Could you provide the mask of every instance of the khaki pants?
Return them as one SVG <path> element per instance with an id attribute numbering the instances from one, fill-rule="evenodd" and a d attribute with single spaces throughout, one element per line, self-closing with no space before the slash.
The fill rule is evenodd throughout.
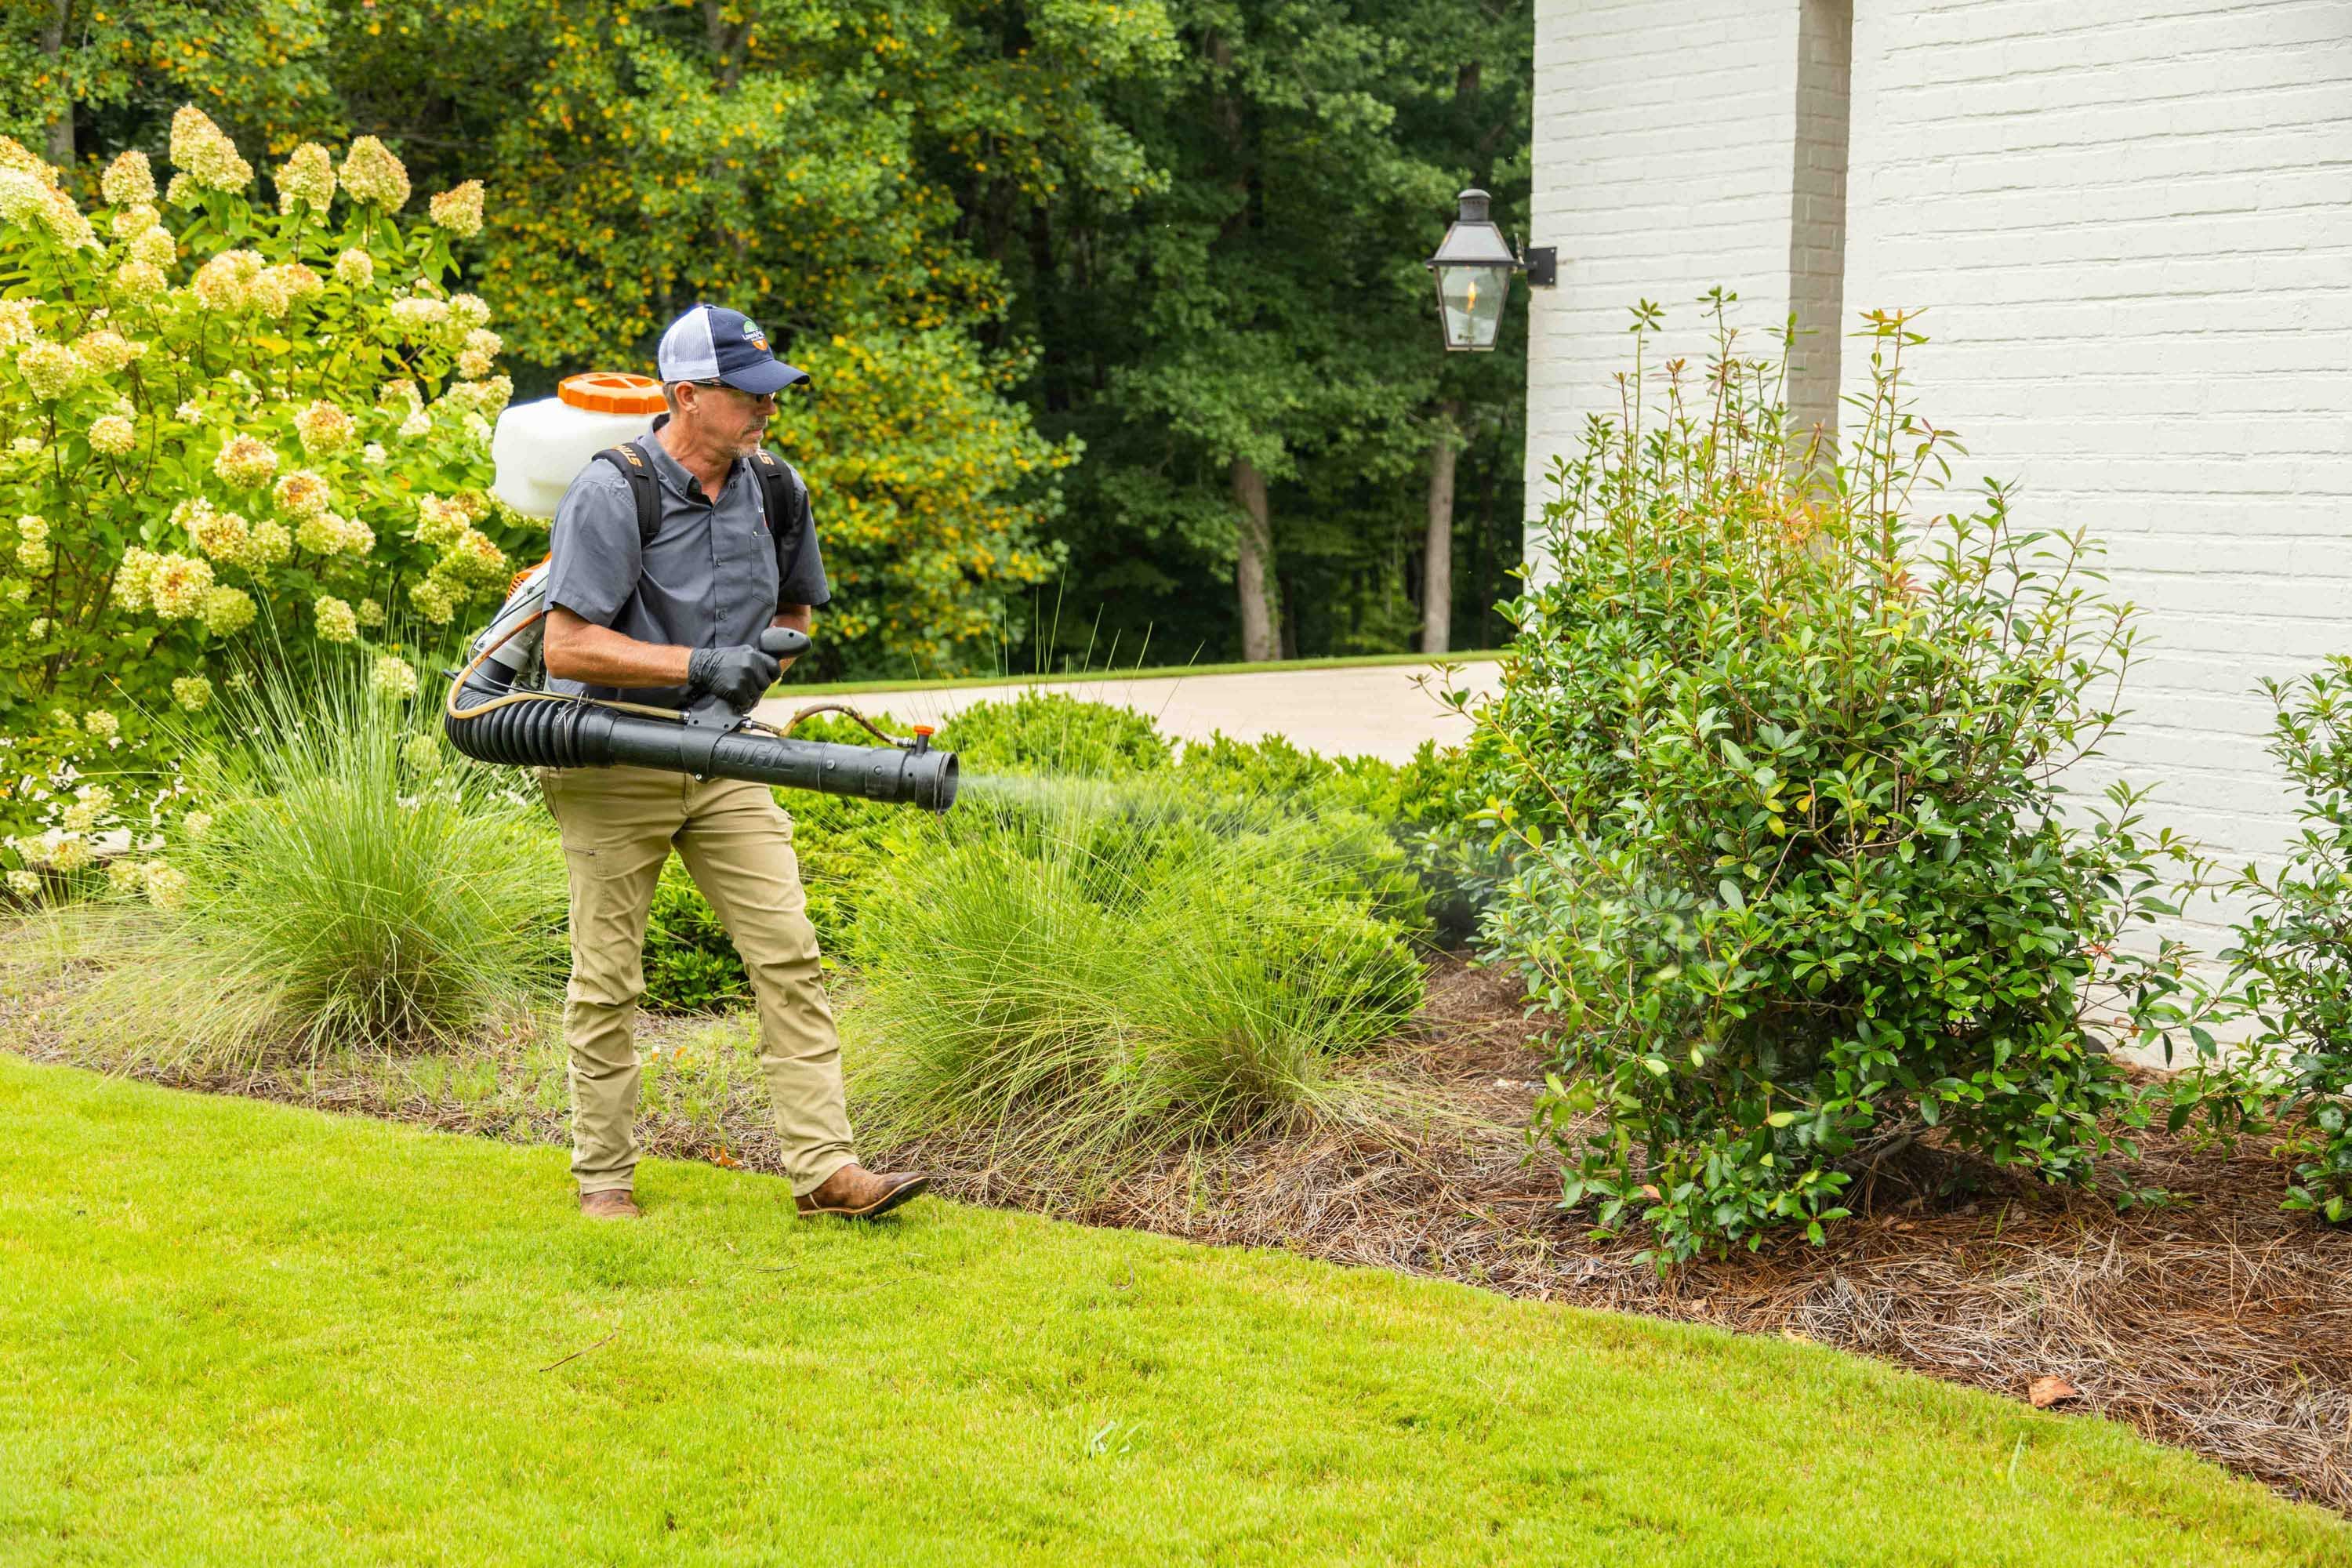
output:
<path id="1" fill-rule="evenodd" d="M 673 847 L 725 925 L 754 987 L 762 1044 L 761 1064 L 768 1082 L 787 1172 L 796 1196 L 814 1190 L 853 1157 L 835 1022 L 822 984 L 818 950 L 792 843 L 792 822 L 761 784 L 629 767 L 538 771 L 542 792 L 559 826 L 569 868 L 572 969 L 563 1014 L 575 1135 L 572 1171 L 583 1193 L 630 1188 L 638 1151 L 633 1127 L 640 1077 L 632 1027 L 644 986 L 643 947 L 656 885 Z"/>

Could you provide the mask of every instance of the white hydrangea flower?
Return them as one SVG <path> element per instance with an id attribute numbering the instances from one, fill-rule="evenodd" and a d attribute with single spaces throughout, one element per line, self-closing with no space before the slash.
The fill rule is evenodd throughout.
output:
<path id="1" fill-rule="evenodd" d="M 88 431 L 88 438 L 93 450 L 110 456 L 121 456 L 131 452 L 137 444 L 136 426 L 131 418 L 120 415 L 107 415 L 94 421 Z"/>
<path id="2" fill-rule="evenodd" d="M 155 199 L 157 189 L 150 162 L 145 153 L 133 150 L 122 153 L 109 164 L 100 178 L 100 193 L 109 204 L 119 207 L 149 204 Z"/>
<path id="3" fill-rule="evenodd" d="M 33 317 L 33 310 L 42 302 L 35 299 L 26 298 L 0 300 L 0 347 L 11 347 L 39 336 L 37 328 Z"/>
<path id="4" fill-rule="evenodd" d="M 377 691 L 395 699 L 404 700 L 414 696 L 418 689 L 418 677 L 415 669 L 404 659 L 396 656 L 386 655 L 377 660 L 371 673 L 371 683 Z"/>
<path id="5" fill-rule="evenodd" d="M 76 791 L 76 797 L 66 809 L 60 820 L 63 827 L 71 833 L 87 833 L 94 829 L 114 803 L 111 792 L 100 785 L 85 784 Z M 101 732 L 112 734 L 111 729 Z"/>
<path id="6" fill-rule="evenodd" d="M 358 629 L 354 612 L 347 601 L 330 595 L 321 595 L 314 601 L 313 610 L 320 636 L 330 643 L 349 644 L 356 639 Z"/>
<path id="7" fill-rule="evenodd" d="M 159 909 L 168 911 L 181 908 L 184 902 L 189 882 L 184 873 L 157 858 L 147 862 L 141 868 L 144 891 L 149 900 Z"/>
<path id="8" fill-rule="evenodd" d="M 134 300 L 150 300 L 168 289 L 168 280 L 159 268 L 149 262 L 136 258 L 124 262 L 117 270 L 114 277 L 115 286 L 126 297 Z"/>
<path id="9" fill-rule="evenodd" d="M 195 184 L 215 190 L 232 192 L 241 189 L 254 178 L 251 167 L 236 152 L 234 144 L 214 121 L 191 104 L 177 110 L 172 122 L 170 158 L 174 167 L 185 173 Z"/>

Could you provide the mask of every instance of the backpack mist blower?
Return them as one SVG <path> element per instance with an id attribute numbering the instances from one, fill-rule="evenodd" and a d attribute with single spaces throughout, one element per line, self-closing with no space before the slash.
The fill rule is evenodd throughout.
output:
<path id="1" fill-rule="evenodd" d="M 959 769 L 954 753 L 930 748 L 929 730 L 918 730 L 911 742 L 897 742 L 845 704 L 818 702 L 780 727 L 738 714 L 715 696 L 684 711 L 545 691 L 543 646 L 548 564 L 545 561 L 517 577 L 497 617 L 474 641 L 448 691 L 444 711 L 444 733 L 460 753 L 489 763 L 563 768 L 629 765 L 921 806 L 944 813 L 956 798 Z M 513 453 L 496 443 L 501 494 L 516 488 L 513 471 L 570 464 L 562 482 L 579 470 L 576 433 L 564 426 L 572 451 L 560 439 L 532 442 L 555 450 Z M 859 746 L 793 739 L 787 731 L 803 720 L 824 711 L 843 712 L 874 734 L 881 744 Z M 772 626 L 759 637 L 760 649 L 782 659 L 797 656 L 812 646 L 804 633 Z M 588 382 L 598 395 L 607 384 L 644 381 L 637 377 L 573 377 L 549 404 L 574 405 L 573 383 Z M 574 408 L 565 406 L 551 417 L 589 426 L 586 435 L 605 439 L 614 433 L 603 424 L 573 418 Z M 507 437 L 508 416 L 548 414 L 529 404 L 501 416 L 499 436 Z M 638 489 L 635 473 L 617 453 L 613 460 Z M 771 458 L 762 468 L 790 470 Z"/>

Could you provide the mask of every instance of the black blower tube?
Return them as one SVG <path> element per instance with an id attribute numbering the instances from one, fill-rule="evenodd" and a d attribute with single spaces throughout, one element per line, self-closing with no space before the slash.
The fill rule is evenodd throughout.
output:
<path id="1" fill-rule="evenodd" d="M 602 769 L 626 765 L 710 778 L 745 778 L 753 783 L 943 811 L 955 803 L 955 752 L 934 752 L 926 735 L 910 745 L 835 745 L 829 741 L 804 741 L 734 727 L 734 714 L 708 707 L 682 720 L 660 720 L 583 699 L 530 699 L 520 703 L 496 703 L 514 691 L 499 667 L 475 659 L 442 713 L 442 731 L 454 747 L 478 762 L 547 769 Z M 772 626 L 759 640 L 770 654 L 800 654 L 810 643 L 801 633 Z"/>
<path id="2" fill-rule="evenodd" d="M 955 801 L 960 773 L 953 752 L 893 746 L 865 747 L 796 740 L 754 731 L 726 730 L 629 713 L 586 700 L 533 700 L 496 706 L 466 718 L 445 712 L 445 733 L 457 751 L 482 763 L 562 768 L 632 765 L 919 806 L 944 813 Z M 493 679 L 473 674 L 462 683 L 451 709 L 467 710 L 508 694 Z"/>

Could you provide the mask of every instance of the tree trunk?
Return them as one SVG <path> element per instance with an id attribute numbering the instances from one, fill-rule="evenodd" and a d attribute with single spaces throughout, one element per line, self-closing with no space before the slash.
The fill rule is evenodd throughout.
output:
<path id="1" fill-rule="evenodd" d="M 76 156 L 76 140 L 70 89 L 63 85 L 65 77 L 63 55 L 72 0 L 51 0 L 49 19 L 42 29 L 40 49 L 51 63 L 51 72 L 58 78 L 64 100 L 59 113 L 46 126 L 47 153 L 49 162 L 69 174 Z"/>
<path id="2" fill-rule="evenodd" d="M 1251 461 L 1238 458 L 1231 465 L 1231 483 L 1236 509 L 1236 584 L 1244 659 L 1254 663 L 1278 658 L 1272 588 L 1274 580 L 1272 539 L 1265 478 Z"/>
<path id="3" fill-rule="evenodd" d="M 1431 452 L 1423 580 L 1423 620 L 1421 651 L 1427 655 L 1449 652 L 1451 624 L 1453 533 L 1460 405 L 1448 402 L 1440 405 L 1441 421 Z"/>

